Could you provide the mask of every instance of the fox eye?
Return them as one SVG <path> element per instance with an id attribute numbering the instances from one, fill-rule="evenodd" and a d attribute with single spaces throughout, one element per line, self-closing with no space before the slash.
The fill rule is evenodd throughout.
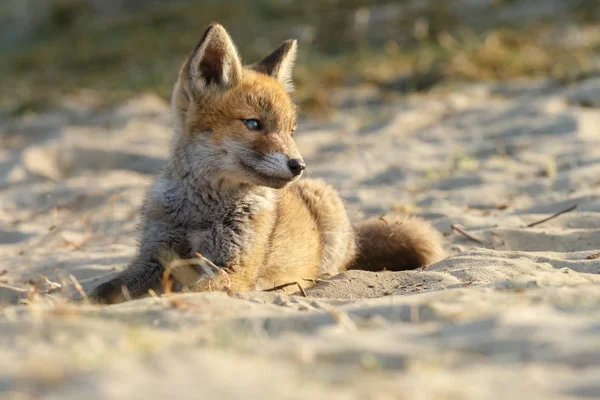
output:
<path id="1" fill-rule="evenodd" d="M 242 119 L 242 121 L 250 131 L 256 131 L 262 129 L 262 126 L 259 120 L 255 119 Z"/>

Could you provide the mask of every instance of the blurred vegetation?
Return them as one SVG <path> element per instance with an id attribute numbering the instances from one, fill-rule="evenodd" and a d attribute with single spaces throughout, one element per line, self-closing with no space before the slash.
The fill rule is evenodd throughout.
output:
<path id="1" fill-rule="evenodd" d="M 574 80 L 596 71 L 598 66 L 600 6 L 599 0 L 481 0 L 478 7 L 467 5 L 478 1 L 457 0 L 444 2 L 431 0 L 412 1 L 356 0 L 206 0 L 202 1 L 182 0 L 6 0 L 0 7 L 0 50 L 0 109 L 4 114 L 17 115 L 58 105 L 62 96 L 85 91 L 95 94 L 106 105 L 144 91 L 154 92 L 167 99 L 182 61 L 211 21 L 220 21 L 229 30 L 247 63 L 257 61 L 285 39 L 292 37 L 300 39 L 300 53 L 295 74 L 297 89 L 296 98 L 306 113 L 323 113 L 330 107 L 330 90 L 343 86 L 368 83 L 384 91 L 401 92 L 424 90 L 441 81 L 500 80 L 516 77 L 548 77 L 563 81 Z M 534 3 L 555 4 L 555 9 L 536 8 Z"/>

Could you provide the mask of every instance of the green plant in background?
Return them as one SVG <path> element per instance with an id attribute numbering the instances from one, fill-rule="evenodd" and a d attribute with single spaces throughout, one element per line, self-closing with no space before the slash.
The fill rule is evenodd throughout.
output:
<path id="1" fill-rule="evenodd" d="M 588 0 L 569 1 L 567 12 L 559 9 L 556 16 L 529 16 L 527 20 L 501 19 L 503 11 L 528 4 L 525 0 L 497 1 L 483 9 L 460 8 L 458 0 L 447 2 L 432 1 L 334 0 L 277 1 L 273 0 L 174 1 L 128 0 L 7 0 L 0 8 L 0 21 L 5 22 L 0 30 L 0 72 L 3 77 L 0 88 L 0 112 L 18 114 L 56 106 L 64 95 L 87 89 L 96 94 L 101 103 L 110 104 L 143 91 L 150 91 L 168 99 L 180 63 L 208 23 L 217 19 L 227 26 L 247 57 L 247 62 L 252 62 L 285 38 L 296 37 L 300 42 L 300 61 L 295 76 L 298 90 L 295 95 L 303 111 L 315 114 L 324 114 L 331 105 L 330 92 L 338 86 L 371 83 L 383 91 L 398 93 L 426 90 L 441 81 L 505 79 L 516 77 L 549 77 L 570 81 L 595 71 L 594 61 L 600 40 L 590 35 L 591 39 L 574 44 L 552 39 L 560 27 L 573 24 L 583 31 L 600 19 L 598 2 Z"/>

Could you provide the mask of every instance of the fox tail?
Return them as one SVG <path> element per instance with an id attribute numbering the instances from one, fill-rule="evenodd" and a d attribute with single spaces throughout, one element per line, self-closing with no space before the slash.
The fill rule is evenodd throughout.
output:
<path id="1" fill-rule="evenodd" d="M 442 235 L 429 223 L 421 218 L 410 216 L 395 216 L 397 217 L 371 218 L 361 222 L 355 227 L 357 234 L 358 254 L 354 262 L 348 269 L 358 269 L 372 271 L 380 271 L 384 270 L 397 271 L 421 268 L 438 261 L 444 257 L 444 252 L 442 246 Z"/>

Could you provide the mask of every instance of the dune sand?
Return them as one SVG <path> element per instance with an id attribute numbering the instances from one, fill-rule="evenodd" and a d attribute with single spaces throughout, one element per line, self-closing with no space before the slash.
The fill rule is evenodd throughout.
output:
<path id="1" fill-rule="evenodd" d="M 86 290 L 123 268 L 135 252 L 137 212 L 149 181 L 165 162 L 169 140 L 168 104 L 150 95 L 141 96 L 115 109 L 97 110 L 80 98 L 66 100 L 61 111 L 1 122 L 0 179 L 0 360 L 0 397 L 13 399 L 162 398 L 416 399 L 597 398 L 600 394 L 600 113 L 600 89 L 596 78 L 564 88 L 551 82 L 514 82 L 497 85 L 479 85 L 384 103 L 364 90 L 340 91 L 338 111 L 331 122 L 302 121 L 297 138 L 308 167 L 308 176 L 323 177 L 340 190 L 354 219 L 406 211 L 424 216 L 444 233 L 448 258 L 421 271 L 371 273 L 352 270 L 307 289 L 308 298 L 277 293 L 203 293 L 144 299 L 108 307 L 65 304 L 61 297 L 76 292 L 75 280 Z M 547 222 L 527 226 L 573 206 L 578 207 Z"/>

